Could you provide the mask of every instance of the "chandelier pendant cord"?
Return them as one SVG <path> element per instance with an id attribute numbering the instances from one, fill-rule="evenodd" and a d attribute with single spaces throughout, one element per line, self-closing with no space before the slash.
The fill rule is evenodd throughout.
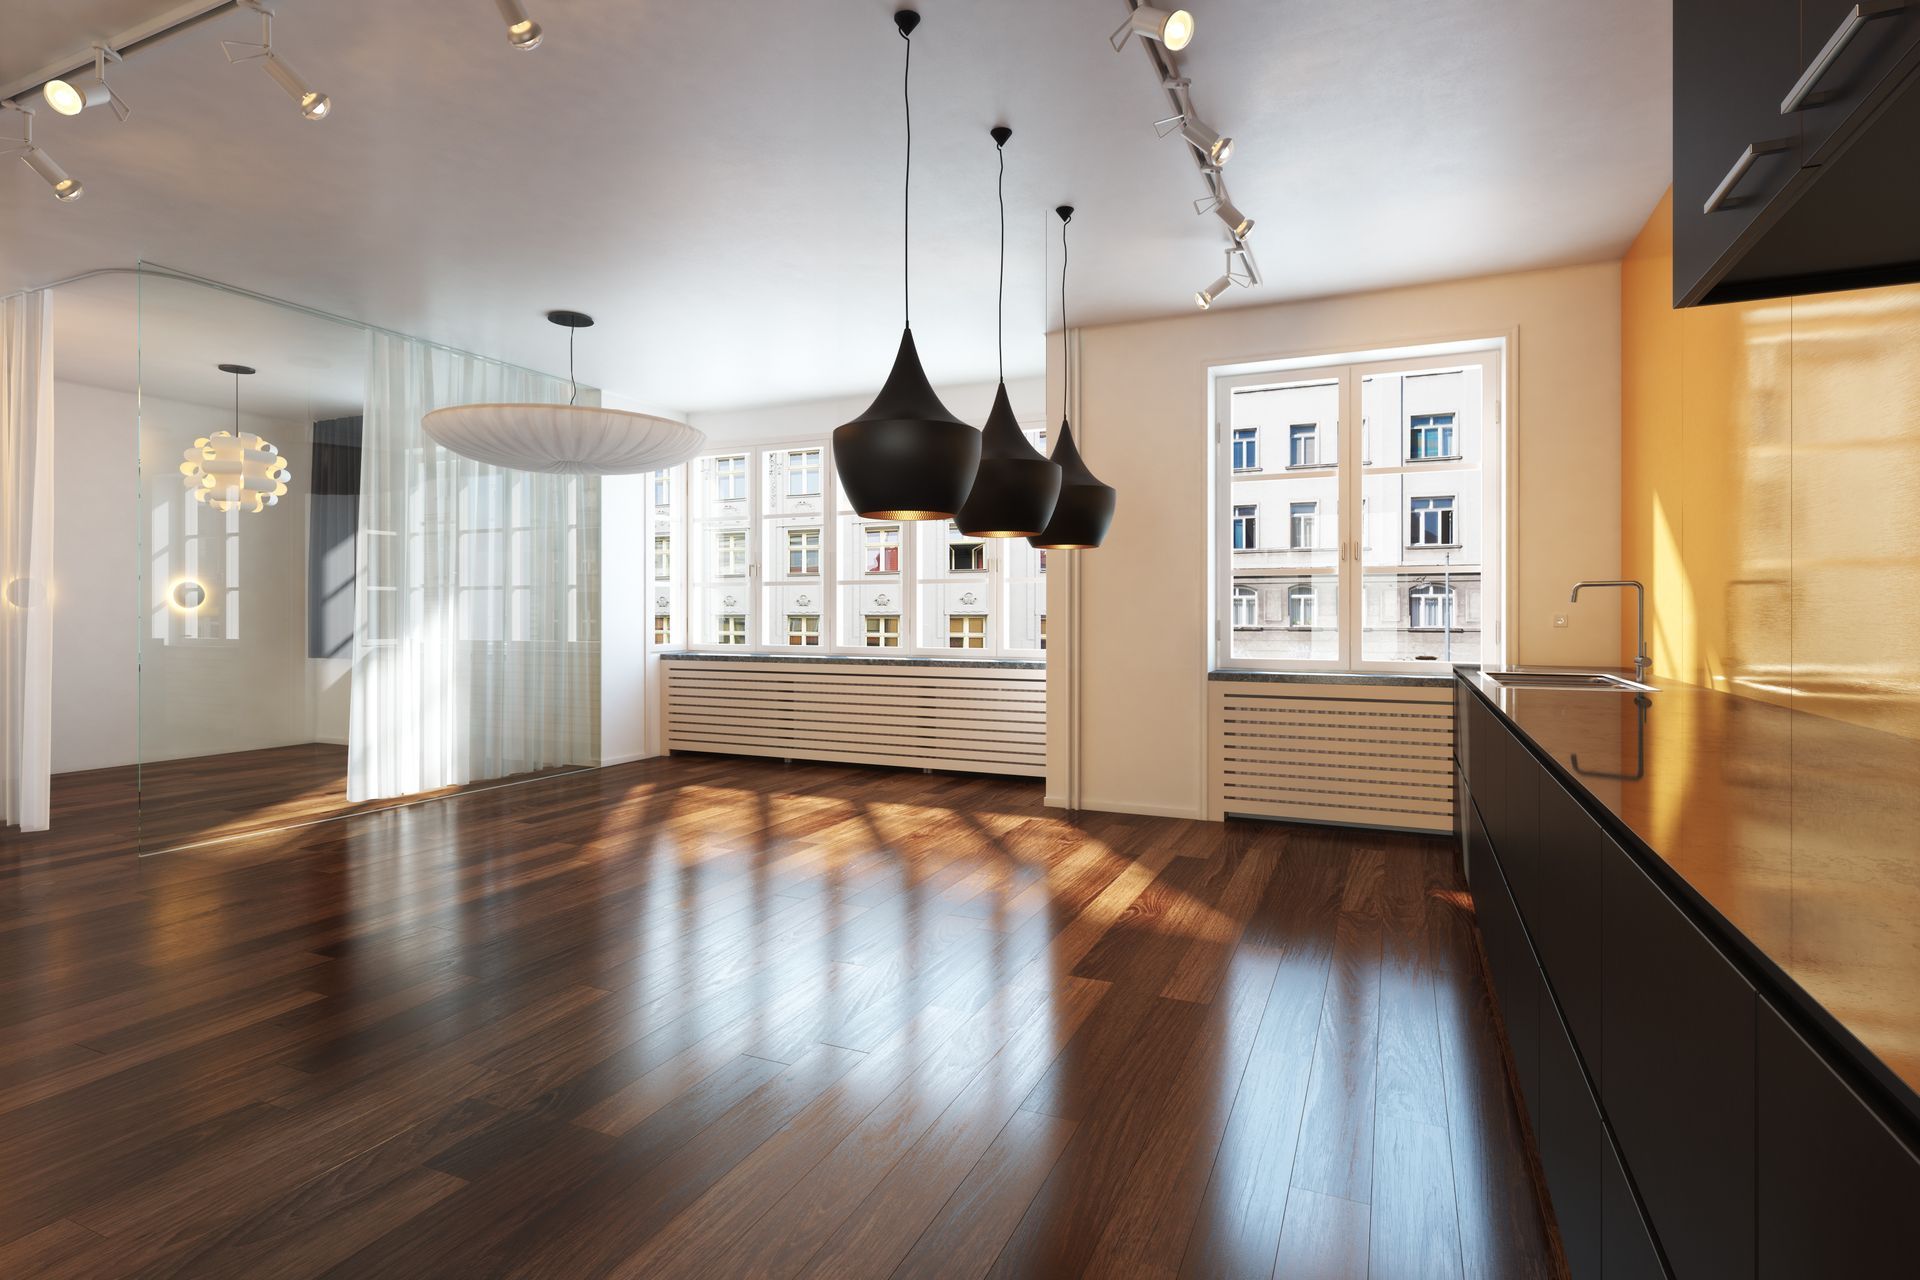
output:
<path id="1" fill-rule="evenodd" d="M 910 329 L 910 193 L 912 134 L 910 89 L 911 37 L 904 31 L 900 31 L 901 37 L 906 44 L 903 75 L 903 101 L 905 116 L 906 146 L 903 186 L 903 327 Z"/>
<path id="2" fill-rule="evenodd" d="M 569 327 L 569 378 L 571 386 L 571 394 L 568 402 L 569 406 L 573 406 L 577 400 L 577 379 L 575 373 L 575 366 L 574 351 L 577 328 Z"/>

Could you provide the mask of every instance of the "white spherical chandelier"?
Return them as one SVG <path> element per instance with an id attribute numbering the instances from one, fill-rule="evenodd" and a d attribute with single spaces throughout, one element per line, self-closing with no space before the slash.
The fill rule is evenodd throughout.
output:
<path id="1" fill-rule="evenodd" d="M 703 434 L 686 424 L 655 415 L 571 403 L 473 404 L 435 409 L 424 416 L 421 426 L 426 435 L 444 448 L 469 459 L 516 470 L 564 474 L 597 475 L 642 473 L 679 465 L 697 454 L 706 441 Z M 578 329 L 593 326 L 594 320 L 581 312 L 549 311 L 548 320 L 569 330 L 569 376 L 572 381 L 573 335 Z"/>
<path id="2" fill-rule="evenodd" d="M 180 466 L 184 486 L 201 503 L 223 513 L 237 509 L 244 513 L 259 513 L 286 495 L 291 475 L 278 448 L 255 433 L 239 430 L 239 378 L 256 372 L 253 368 L 236 364 L 220 364 L 218 369 L 235 377 L 234 429 L 217 431 L 195 440 Z"/>

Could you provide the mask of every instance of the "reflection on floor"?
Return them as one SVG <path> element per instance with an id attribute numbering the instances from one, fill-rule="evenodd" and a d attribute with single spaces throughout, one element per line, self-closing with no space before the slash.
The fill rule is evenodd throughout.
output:
<path id="1" fill-rule="evenodd" d="M 53 805 L 60 812 L 131 808 L 138 787 L 139 848 L 153 852 L 244 833 L 289 827 L 354 813 L 361 813 L 568 771 L 561 769 L 519 775 L 397 798 L 353 804 L 347 800 L 347 748 L 343 745 L 308 743 L 246 752 L 190 758 L 59 775 L 53 781 Z M 24 845 L 24 837 L 0 834 L 0 855 L 11 842 Z"/>
<path id="2" fill-rule="evenodd" d="M 1454 858 L 1443 840 L 1241 823 L 1218 825 L 1043 809 L 1038 784 L 709 758 L 632 764 L 139 860 L 105 840 L 112 816 L 62 813 L 60 841 L 0 860 L 0 1275 L 50 1276 L 623 1276 L 1550 1275 L 1552 1266 Z"/>

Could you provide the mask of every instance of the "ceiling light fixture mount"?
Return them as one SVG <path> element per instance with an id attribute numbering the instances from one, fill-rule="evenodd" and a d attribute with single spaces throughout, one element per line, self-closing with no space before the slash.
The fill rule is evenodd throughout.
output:
<path id="1" fill-rule="evenodd" d="M 55 199 L 65 203 L 79 199 L 83 193 L 82 183 L 68 175 L 57 162 L 33 141 L 33 122 L 34 110 L 9 99 L 0 102 L 0 108 L 10 108 L 22 115 L 24 132 L 22 138 L 2 140 L 14 144 L 0 149 L 0 156 L 16 154 L 51 186 Z"/>
<path id="2" fill-rule="evenodd" d="M 427 413 L 420 422 L 423 432 L 440 446 L 471 460 L 517 470 L 558 474 L 599 475 L 641 473 L 678 465 L 696 455 L 705 442 L 704 435 L 687 424 L 655 415 L 577 404 L 578 384 L 574 374 L 574 340 L 579 330 L 595 325 L 592 316 L 576 310 L 547 311 L 546 320 L 568 331 L 569 381 L 573 387 L 567 403 L 487 403 L 444 407 Z"/>
<path id="3" fill-rule="evenodd" d="M 863 518 L 910 521 L 951 518 L 962 509 L 972 486 L 982 453 L 982 434 L 954 416 L 942 403 L 926 377 L 912 336 L 910 314 L 910 207 L 912 138 L 910 89 L 911 37 L 921 19 L 917 11 L 907 7 L 891 15 L 906 48 L 903 92 L 906 122 L 906 144 L 903 189 L 903 333 L 890 374 L 868 409 L 832 433 L 835 467 L 850 506 Z"/>
<path id="4" fill-rule="evenodd" d="M 539 23 L 532 20 L 520 0 L 497 0 L 497 6 L 506 24 L 509 43 L 516 49 L 523 51 L 532 51 L 540 46 L 543 36 L 543 31 Z"/>
<path id="5" fill-rule="evenodd" d="M 272 24 L 274 11 L 261 0 L 237 0 L 239 6 L 259 14 L 261 19 L 261 38 L 259 43 L 220 41 L 222 49 L 230 64 L 261 59 L 264 70 L 288 93 L 306 119 L 317 121 L 325 119 L 330 114 L 331 102 L 329 96 L 312 88 L 296 70 L 279 55 L 272 45 Z M 235 50 L 254 50 L 236 56 Z"/>
<path id="6" fill-rule="evenodd" d="M 1063 477 L 1061 466 L 1036 450 L 1020 427 L 1012 409 L 1004 380 L 1005 174 L 1005 146 L 1013 134 L 1009 127 L 999 124 L 989 131 L 999 157 L 998 199 L 1000 214 L 999 287 L 997 310 L 997 346 L 1000 356 L 1000 382 L 982 434 L 981 455 L 973 486 L 955 520 L 961 532 L 974 537 L 1007 538 L 1036 536 L 1047 527 L 1059 497 Z"/>
<path id="7" fill-rule="evenodd" d="M 74 116 L 91 107 L 107 105 L 122 123 L 131 115 L 131 106 L 107 83 L 106 62 L 122 62 L 121 55 L 106 44 L 96 42 L 94 46 L 94 67 L 91 75 L 62 77 L 49 80 L 42 88 L 42 96 L 49 106 L 60 115 Z"/>
<path id="8" fill-rule="evenodd" d="M 1117 503 L 1117 492 L 1094 476 L 1082 458 L 1072 435 L 1069 410 L 1074 390 L 1071 357 L 1071 336 L 1066 309 L 1067 227 L 1075 211 L 1071 205 L 1061 205 L 1054 210 L 1062 223 L 1062 251 L 1061 292 L 1063 348 L 1062 391 L 1063 416 L 1052 459 L 1062 467 L 1063 479 L 1058 501 L 1045 530 L 1029 539 L 1030 545 L 1047 550 L 1073 550 L 1097 548 L 1102 544 L 1113 519 Z"/>

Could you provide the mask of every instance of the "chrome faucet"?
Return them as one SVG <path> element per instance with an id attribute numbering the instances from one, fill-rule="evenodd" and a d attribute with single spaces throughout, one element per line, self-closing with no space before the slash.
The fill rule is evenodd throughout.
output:
<path id="1" fill-rule="evenodd" d="M 1569 603 L 1577 603 L 1581 589 L 1592 587 L 1611 587 L 1632 588 L 1636 595 L 1636 639 L 1637 649 L 1634 661 L 1635 679 L 1644 684 L 1651 661 L 1647 651 L 1644 626 L 1645 617 L 1643 584 L 1636 580 L 1596 580 L 1577 582 L 1572 589 Z"/>

